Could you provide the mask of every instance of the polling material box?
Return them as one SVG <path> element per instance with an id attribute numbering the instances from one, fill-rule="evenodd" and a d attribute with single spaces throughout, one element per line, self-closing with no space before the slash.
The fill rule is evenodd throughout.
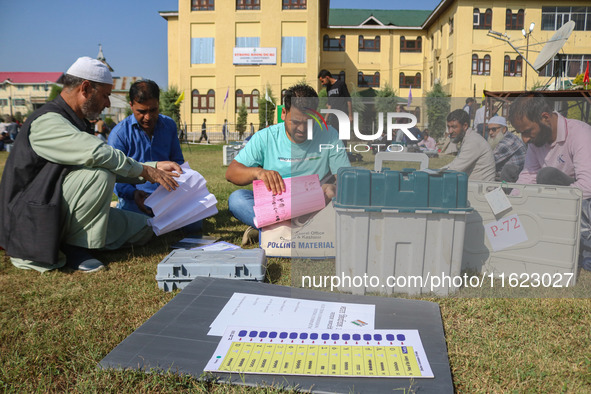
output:
<path id="1" fill-rule="evenodd" d="M 346 168 L 338 171 L 338 193 L 335 205 L 337 223 L 336 246 L 336 275 L 341 279 L 339 289 L 357 294 L 372 292 L 389 294 L 396 293 L 418 294 L 431 292 L 440 295 L 448 295 L 460 286 L 445 278 L 460 276 L 466 216 L 471 210 L 467 204 L 467 177 L 465 173 L 452 171 L 429 172 L 410 170 L 376 172 L 358 168 Z"/>
<path id="2" fill-rule="evenodd" d="M 265 251 L 267 256 L 272 257 L 303 258 L 334 258 L 336 251 L 335 245 L 336 233 L 336 216 L 333 204 L 329 203 L 326 207 L 319 211 L 268 226 L 260 230 L 260 247 Z"/>
<path id="3" fill-rule="evenodd" d="M 529 275 L 531 280 L 536 276 L 561 286 L 574 285 L 576 281 L 580 235 L 580 226 L 582 193 L 578 188 L 542 185 L 503 184 L 492 182 L 469 182 L 468 191 L 468 201 L 475 210 L 467 215 L 466 222 L 466 236 L 464 245 L 462 269 L 481 273 L 507 277 L 512 274 L 517 275 L 520 282 Z M 500 187 L 507 191 L 510 208 L 495 215 L 486 198 L 486 194 Z M 515 240 L 515 235 L 508 234 L 521 229 L 525 231 L 519 243 L 511 245 L 510 241 Z M 493 242 L 498 243 L 497 237 L 506 237 L 510 246 L 497 245 L 496 250 L 491 243 L 491 236 Z M 490 231 L 493 225 L 497 231 Z"/>
<path id="4" fill-rule="evenodd" d="M 266 259 L 265 252 L 261 249 L 238 249 L 226 251 L 211 251 L 178 249 L 173 251 L 158 264 L 156 278 L 159 288 L 169 292 L 175 289 L 182 289 L 196 277 L 202 276 L 208 277 L 245 280 L 264 281 L 266 269 Z"/>
<path id="5" fill-rule="evenodd" d="M 233 144 L 231 145 L 224 145 L 223 148 L 223 164 L 224 166 L 228 166 L 238 154 L 240 150 L 244 147 L 244 145 Z"/>

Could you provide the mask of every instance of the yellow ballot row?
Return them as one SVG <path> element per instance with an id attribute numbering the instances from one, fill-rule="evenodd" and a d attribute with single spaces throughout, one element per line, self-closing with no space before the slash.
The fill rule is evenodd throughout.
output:
<path id="1" fill-rule="evenodd" d="M 355 330 L 331 330 L 313 331 L 301 329 L 280 330 L 265 328 L 251 328 L 228 327 L 204 371 L 247 374 L 305 375 L 316 376 L 349 377 L 434 378 L 418 330 L 389 330 L 379 329 Z"/>
<path id="2" fill-rule="evenodd" d="M 247 373 L 301 375 L 354 376 L 395 377 L 423 377 L 412 346 L 374 346 L 291 344 L 238 342 L 233 341 L 217 371 Z"/>

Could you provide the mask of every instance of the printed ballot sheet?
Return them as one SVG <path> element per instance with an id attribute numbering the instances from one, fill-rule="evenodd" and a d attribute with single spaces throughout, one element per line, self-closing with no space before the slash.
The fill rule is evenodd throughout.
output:
<path id="1" fill-rule="evenodd" d="M 186 161 L 181 167 L 183 172 L 176 180 L 179 186 L 176 190 L 169 192 L 163 186 L 159 186 L 145 201 L 145 205 L 149 206 L 154 213 L 154 217 L 149 219 L 148 222 L 152 227 L 156 235 L 161 235 L 214 215 L 218 212 L 216 207 L 217 201 L 214 195 L 209 192 L 206 186 L 206 180 L 197 172 L 191 169 Z"/>
<path id="2" fill-rule="evenodd" d="M 260 325 L 256 327 L 247 327 L 235 326 L 227 328 L 214 353 L 206 366 L 204 371 L 217 372 L 260 374 L 300 375 L 343 377 L 410 378 L 435 378 L 417 330 L 403 330 L 389 329 L 360 331 L 350 330 L 331 330 L 291 329 L 278 330 Z"/>
<path id="3" fill-rule="evenodd" d="M 275 195 L 270 191 L 268 191 L 263 181 L 257 179 L 253 183 L 253 191 L 255 204 L 254 207 L 255 216 L 254 223 L 259 228 L 321 210 L 325 207 L 325 200 L 323 191 L 319 181 L 318 174 L 303 176 L 284 179 L 286 191 L 280 194 Z"/>
<path id="4" fill-rule="evenodd" d="M 234 293 L 230 299 L 212 323 L 208 335 L 222 336 L 228 326 L 259 326 L 281 328 L 338 329 L 373 329 L 375 318 L 375 305 L 340 303 L 268 296 L 263 295 L 240 293 Z"/>

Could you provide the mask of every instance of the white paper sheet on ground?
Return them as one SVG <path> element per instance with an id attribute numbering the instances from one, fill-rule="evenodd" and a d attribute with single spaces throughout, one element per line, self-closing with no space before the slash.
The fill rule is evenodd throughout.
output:
<path id="1" fill-rule="evenodd" d="M 208 335 L 222 336 L 228 326 L 232 325 L 247 326 L 261 326 L 277 328 L 345 329 L 373 329 L 375 318 L 375 305 L 341 303 L 268 296 L 255 294 L 234 293 L 222 310 L 211 324 Z"/>
<path id="2" fill-rule="evenodd" d="M 179 185 L 176 190 L 169 192 L 164 187 L 160 186 L 146 199 L 145 204 L 153 210 L 155 216 L 148 221 L 156 235 L 161 235 L 216 214 L 218 212 L 216 207 L 217 201 L 214 195 L 209 192 L 207 188 L 205 179 L 197 172 L 191 169 L 186 161 L 182 166 L 184 172 L 176 179 Z"/>

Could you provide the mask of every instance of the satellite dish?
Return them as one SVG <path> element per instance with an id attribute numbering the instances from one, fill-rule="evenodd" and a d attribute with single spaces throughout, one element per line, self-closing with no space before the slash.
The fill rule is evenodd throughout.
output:
<path id="1" fill-rule="evenodd" d="M 556 54 L 560 51 L 572 33 L 575 27 L 575 22 L 571 20 L 565 24 L 556 32 L 542 49 L 533 65 L 533 66 L 539 73 L 543 67 L 553 59 Z"/>

